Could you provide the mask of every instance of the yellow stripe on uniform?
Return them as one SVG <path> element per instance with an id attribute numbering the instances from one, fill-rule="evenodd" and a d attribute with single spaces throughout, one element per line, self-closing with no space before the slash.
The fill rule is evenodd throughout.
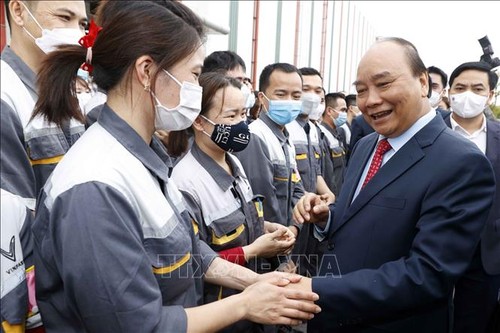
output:
<path id="1" fill-rule="evenodd" d="M 230 235 L 225 235 L 221 237 L 220 238 L 216 236 L 214 232 L 212 230 L 212 243 L 216 245 L 222 245 L 227 243 L 235 239 L 239 236 L 241 235 L 245 228 L 244 224 L 242 224 Z"/>
<path id="2" fill-rule="evenodd" d="M 288 181 L 288 178 L 274 177 L 274 180 L 281 181 Z"/>
<path id="3" fill-rule="evenodd" d="M 318 159 L 322 156 L 320 154 L 315 152 L 314 155 L 315 153 L 315 158 Z"/>
<path id="4" fill-rule="evenodd" d="M 264 216 L 263 211 L 263 205 L 261 201 L 257 201 L 253 204 L 255 204 L 255 207 L 258 214 L 259 219 L 260 218 Z"/>
<path id="5" fill-rule="evenodd" d="M 159 268 L 153 267 L 153 273 L 158 274 L 167 274 L 179 268 L 185 264 L 189 261 L 191 256 L 190 252 L 189 252 L 177 262 L 169 266 Z"/>
<path id="6" fill-rule="evenodd" d="M 193 227 L 194 231 L 194 234 L 197 235 L 199 231 L 199 228 L 197 224 L 193 219 L 192 222 Z"/>
<path id="7" fill-rule="evenodd" d="M 293 172 L 292 175 L 292 179 L 291 179 L 293 183 L 296 183 L 300 181 L 300 177 L 298 173 L 299 172 Z"/>
<path id="8" fill-rule="evenodd" d="M 221 300 L 222 298 L 222 294 L 223 288 L 221 285 L 219 291 L 218 296 L 218 300 Z"/>
<path id="9" fill-rule="evenodd" d="M 61 155 L 53 157 L 44 159 L 37 160 L 34 160 L 30 159 L 31 165 L 42 165 L 55 164 L 60 162 L 64 155 Z"/>
<path id="10" fill-rule="evenodd" d="M 12 325 L 8 322 L 7 321 L 3 321 L 2 324 L 2 331 L 6 333 L 24 333 L 25 331 L 25 327 L 24 323 L 22 324 L 12 324 Z"/>
<path id="11" fill-rule="evenodd" d="M 341 157 L 345 154 L 343 153 L 341 153 L 337 154 L 333 152 L 332 153 L 332 157 L 335 158 Z"/>
<path id="12" fill-rule="evenodd" d="M 297 154 L 296 156 L 296 160 L 302 160 L 307 159 L 307 154 L 305 153 L 301 154 Z"/>

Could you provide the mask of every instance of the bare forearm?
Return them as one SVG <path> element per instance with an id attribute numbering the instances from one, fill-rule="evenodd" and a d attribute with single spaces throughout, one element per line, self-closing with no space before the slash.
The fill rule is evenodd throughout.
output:
<path id="1" fill-rule="evenodd" d="M 244 319 L 245 313 L 245 306 L 242 295 L 234 295 L 218 301 L 192 308 L 185 309 L 188 321 L 187 330 L 188 333 L 197 332 L 216 332 L 240 320 Z"/>
<path id="2" fill-rule="evenodd" d="M 258 274 L 242 266 L 234 264 L 220 258 L 213 259 L 213 261 L 205 275 L 205 281 L 214 284 L 237 290 L 244 290 L 248 286 L 254 283 L 258 280 Z"/>

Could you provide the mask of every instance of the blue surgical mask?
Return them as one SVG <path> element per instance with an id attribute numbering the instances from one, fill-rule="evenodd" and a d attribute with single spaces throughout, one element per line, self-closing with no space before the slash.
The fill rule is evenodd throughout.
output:
<path id="1" fill-rule="evenodd" d="M 347 113 L 345 112 L 338 112 L 338 114 L 339 114 L 337 118 L 333 118 L 334 123 L 337 128 L 340 127 L 346 123 L 347 119 Z"/>
<path id="2" fill-rule="evenodd" d="M 270 100 L 264 93 L 264 97 L 268 100 L 269 104 L 269 108 L 268 109 L 263 105 L 267 112 L 270 119 L 277 124 L 283 126 L 295 120 L 302 110 L 302 100 Z"/>

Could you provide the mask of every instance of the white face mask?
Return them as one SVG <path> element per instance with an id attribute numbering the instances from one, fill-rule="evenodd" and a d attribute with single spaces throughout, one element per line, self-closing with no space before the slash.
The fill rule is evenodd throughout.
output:
<path id="1" fill-rule="evenodd" d="M 466 91 L 466 92 L 458 94 L 454 94 L 450 96 L 450 104 L 453 112 L 459 116 L 463 118 L 472 118 L 482 113 L 486 105 L 489 96 L 484 96 L 478 95 L 470 91 Z"/>
<path id="2" fill-rule="evenodd" d="M 151 92 L 156 102 L 155 109 L 155 128 L 158 130 L 174 131 L 186 129 L 191 126 L 194 121 L 201 111 L 202 97 L 202 87 L 198 85 L 185 81 L 181 84 L 175 77 L 171 75 L 168 71 L 164 70 L 164 72 L 172 78 L 180 87 L 180 101 L 179 105 L 171 109 L 163 106 L 153 92 Z"/>
<path id="3" fill-rule="evenodd" d="M 67 44 L 74 45 L 79 45 L 78 42 L 80 38 L 84 36 L 84 35 L 80 29 L 70 28 L 55 28 L 50 30 L 42 28 L 42 27 L 29 10 L 23 2 L 23 4 L 28 13 L 41 30 L 42 32 L 42 37 L 36 38 L 23 26 L 24 31 L 33 39 L 38 47 L 46 54 L 47 54 L 57 49 L 58 46 Z"/>
<path id="4" fill-rule="evenodd" d="M 79 102 L 80 110 L 82 110 L 83 114 L 85 114 L 84 109 L 85 111 L 85 106 L 92 98 L 92 94 L 89 92 L 76 93 L 78 101 Z"/>
<path id="5" fill-rule="evenodd" d="M 308 93 L 303 93 L 301 97 L 302 103 L 302 109 L 301 114 L 308 115 L 309 115 L 317 109 L 319 104 L 321 103 L 321 97 L 314 93 L 306 92 Z"/>
<path id="6" fill-rule="evenodd" d="M 429 101 L 432 108 L 436 108 L 441 100 L 441 94 L 436 92 L 433 90 L 430 97 L 429 96 Z"/>
<path id="7" fill-rule="evenodd" d="M 316 121 L 320 119 L 325 109 L 325 104 L 319 104 L 318 107 L 309 114 L 309 119 L 312 120 Z"/>
<path id="8" fill-rule="evenodd" d="M 244 96 L 245 102 L 245 107 L 243 108 L 247 109 L 252 108 L 254 105 L 256 100 L 255 96 L 248 86 L 246 84 L 242 84 L 241 89 L 242 92 Z"/>

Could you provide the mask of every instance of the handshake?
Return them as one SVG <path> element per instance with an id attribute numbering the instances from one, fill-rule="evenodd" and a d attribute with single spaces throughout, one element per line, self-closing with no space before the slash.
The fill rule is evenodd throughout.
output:
<path id="1" fill-rule="evenodd" d="M 313 318 L 315 314 L 319 313 L 322 309 L 314 303 L 320 297 L 312 291 L 311 279 L 294 274 L 278 272 L 263 274 L 259 276 L 259 281 L 246 288 L 241 294 L 237 295 L 243 298 L 244 312 L 242 319 L 246 319 L 254 322 L 277 325 L 277 324 L 295 326 Z"/>

